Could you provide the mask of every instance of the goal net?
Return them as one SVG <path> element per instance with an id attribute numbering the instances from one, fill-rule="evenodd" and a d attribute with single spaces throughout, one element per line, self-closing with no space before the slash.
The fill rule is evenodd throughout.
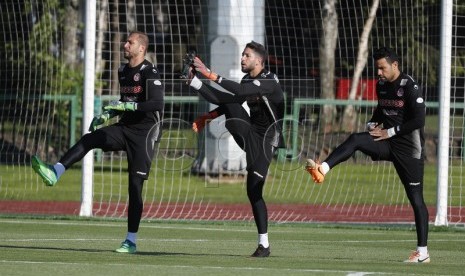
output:
<path id="1" fill-rule="evenodd" d="M 193 120 L 211 107 L 187 86 L 180 76 L 184 54 L 194 48 L 208 65 L 231 61 L 232 67 L 218 69 L 222 75 L 238 81 L 242 77 L 239 60 L 245 41 L 255 40 L 265 44 L 269 52 L 267 67 L 278 76 L 286 97 L 285 135 L 286 148 L 278 151 L 271 165 L 264 192 L 271 222 L 413 222 L 413 215 L 401 183 L 391 162 L 375 162 L 359 152 L 333 169 L 323 185 L 315 185 L 302 166 L 307 158 L 322 160 L 352 133 L 363 131 L 376 103 L 375 84 L 376 73 L 371 56 L 374 49 L 384 46 L 395 48 L 401 59 L 401 68 L 421 84 L 427 104 L 426 135 L 425 197 L 430 213 L 430 221 L 434 221 L 438 191 L 438 134 L 441 129 L 439 71 L 451 70 L 450 112 L 447 210 L 449 223 L 465 223 L 464 151 L 465 123 L 464 115 L 465 55 L 465 6 L 463 1 L 453 0 L 451 68 L 440 68 L 441 22 L 441 1 L 408 0 L 404 1 L 382 0 L 315 1 L 243 0 L 224 1 L 204 0 L 169 1 L 96 0 L 95 53 L 84 53 L 84 27 L 86 18 L 81 1 L 69 1 L 68 5 L 49 0 L 3 1 L 0 6 L 1 33 L 5 41 L 0 46 L 4 59 L 1 64 L 0 125 L 0 212 L 6 214 L 20 213 L 37 214 L 79 215 L 82 179 L 81 161 L 68 170 L 54 188 L 46 187 L 31 169 L 30 160 L 34 154 L 53 164 L 82 136 L 84 55 L 95 55 L 95 114 L 100 113 L 102 106 L 119 97 L 117 70 L 123 62 L 121 46 L 131 30 L 147 32 L 150 42 L 147 57 L 160 70 L 165 88 L 165 114 L 162 139 L 158 145 L 149 178 L 144 185 L 144 219 L 253 220 L 246 193 L 243 154 L 230 140 L 225 130 L 215 137 L 214 130 L 222 127 L 220 120 L 211 122 L 203 134 L 198 135 L 191 130 Z M 93 215 L 103 217 L 126 217 L 128 197 L 127 159 L 124 152 L 105 152 L 93 150 Z M 219 37 L 234 42 L 222 48 L 212 42 Z M 202 162 L 214 169 L 198 170 Z"/>

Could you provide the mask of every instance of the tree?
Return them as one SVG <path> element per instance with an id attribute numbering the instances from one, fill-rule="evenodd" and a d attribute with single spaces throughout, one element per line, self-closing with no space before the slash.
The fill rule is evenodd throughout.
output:
<path id="1" fill-rule="evenodd" d="M 360 39 L 357 57 L 357 61 L 352 79 L 351 85 L 348 98 L 350 100 L 354 100 L 357 95 L 357 90 L 361 76 L 367 62 L 368 54 L 368 44 L 369 38 L 376 15 L 377 10 L 379 5 L 379 0 L 373 0 L 369 13 L 368 19 L 365 23 L 362 34 Z M 348 105 L 344 110 L 342 118 L 342 125 L 345 131 L 352 132 L 355 130 L 356 114 L 353 105 Z"/>
<path id="2" fill-rule="evenodd" d="M 322 27 L 322 39 L 319 48 L 321 80 L 321 98 L 326 99 L 334 99 L 335 61 L 335 53 L 338 37 L 338 16 L 336 10 L 336 6 L 337 0 L 324 0 L 322 11 L 323 22 Z M 336 110 L 334 106 L 328 105 L 324 105 L 322 110 L 320 123 L 325 133 L 330 132 L 336 116 Z"/>

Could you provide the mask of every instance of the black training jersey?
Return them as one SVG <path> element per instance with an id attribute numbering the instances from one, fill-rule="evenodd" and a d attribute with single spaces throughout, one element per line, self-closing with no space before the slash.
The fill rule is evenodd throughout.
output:
<path id="1" fill-rule="evenodd" d="M 271 144 L 276 147 L 283 147 L 284 143 L 282 135 L 282 126 L 284 114 L 284 96 L 277 76 L 269 71 L 263 70 L 257 77 L 251 77 L 248 73 L 244 76 L 239 84 L 233 81 L 221 78 L 218 79 L 218 84 L 235 95 L 244 99 L 247 103 L 250 109 L 250 119 L 253 127 L 257 132 L 262 134 L 271 139 Z"/>
<path id="2" fill-rule="evenodd" d="M 120 87 L 120 101 L 125 102 L 137 102 L 137 110 L 133 112 L 131 111 L 124 112 L 119 122 L 122 123 L 133 129 L 147 130 L 152 128 L 156 124 L 161 122 L 163 116 L 164 102 L 164 88 L 161 81 L 160 75 L 156 67 L 146 59 L 139 65 L 131 68 L 127 63 L 119 68 L 118 75 Z"/>
<path id="3" fill-rule="evenodd" d="M 394 128 L 396 135 L 390 138 L 389 141 L 396 152 L 407 155 L 411 157 L 419 159 L 423 157 L 424 137 L 425 111 L 425 104 L 421 89 L 416 81 L 407 74 L 402 73 L 395 81 L 391 82 L 377 81 L 376 89 L 378 100 L 378 104 L 371 120 L 373 122 L 382 123 L 384 129 Z"/>

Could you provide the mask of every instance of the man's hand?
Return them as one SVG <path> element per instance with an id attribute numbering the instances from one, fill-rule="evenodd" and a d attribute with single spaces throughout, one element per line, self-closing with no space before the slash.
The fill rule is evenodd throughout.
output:
<path id="1" fill-rule="evenodd" d="M 112 102 L 108 105 L 103 107 L 104 110 L 106 111 L 110 110 L 121 111 L 135 111 L 137 108 L 137 103 L 135 102 L 125 102 L 115 101 L 117 102 Z"/>
<path id="2" fill-rule="evenodd" d="M 205 64 L 197 57 L 195 57 L 194 60 L 193 64 L 195 68 L 195 72 L 196 71 L 200 73 L 205 77 L 210 80 L 215 81 L 218 79 L 218 75 L 210 70 L 211 69 L 207 68 Z"/>
<path id="3" fill-rule="evenodd" d="M 197 133 L 201 131 L 202 131 L 206 124 L 207 124 L 212 120 L 218 117 L 219 116 L 218 112 L 214 111 L 207 113 L 202 115 L 195 119 L 192 125 L 192 127 L 193 131 Z"/>
<path id="4" fill-rule="evenodd" d="M 91 132 L 95 131 L 98 128 L 96 127 L 105 123 L 112 117 L 109 111 L 106 111 L 101 114 L 94 117 L 90 125 L 89 130 Z"/>
<path id="5" fill-rule="evenodd" d="M 380 127 L 376 127 L 370 131 L 369 132 L 370 135 L 374 137 L 374 141 L 378 141 L 383 140 L 390 138 L 390 137 L 388 134 L 388 130 Z"/>

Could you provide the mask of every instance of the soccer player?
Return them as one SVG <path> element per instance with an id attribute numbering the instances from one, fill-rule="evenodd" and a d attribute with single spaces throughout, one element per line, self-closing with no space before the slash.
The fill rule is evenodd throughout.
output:
<path id="1" fill-rule="evenodd" d="M 268 237 L 268 218 L 266 205 L 262 193 L 269 166 L 276 148 L 283 147 L 284 143 L 282 135 L 282 121 L 284 114 L 284 96 L 277 76 L 265 69 L 265 62 L 267 58 L 267 51 L 264 46 L 253 41 L 248 43 L 242 53 L 241 62 L 241 69 L 245 74 L 240 83 L 235 82 L 222 77 L 208 69 L 199 58 L 195 57 L 192 70 L 195 75 L 191 74 L 190 86 L 199 92 L 208 102 L 218 105 L 216 109 L 196 119 L 192 126 L 195 132 L 200 132 L 208 121 L 222 115 L 226 118 L 226 127 L 236 142 L 246 152 L 247 172 L 247 195 L 252 207 L 252 211 L 258 232 L 258 246 L 251 257 L 267 257 L 271 254 Z M 199 78 L 204 78 L 215 82 L 228 92 L 218 90 L 204 82 Z M 250 116 L 242 105 L 245 101 L 250 109 Z"/>
<path id="2" fill-rule="evenodd" d="M 339 146 L 320 164 L 308 158 L 306 168 L 316 183 L 322 183 L 327 173 L 338 164 L 348 159 L 358 150 L 370 156 L 374 161 L 379 160 L 391 161 L 395 168 L 405 189 L 406 193 L 414 212 L 417 238 L 417 248 L 405 262 L 415 263 L 430 262 L 429 254 L 427 249 L 428 227 L 428 211 L 424 201 L 423 192 L 425 103 L 420 87 L 413 78 L 399 70 L 399 59 L 396 53 L 391 49 L 384 47 L 375 51 L 373 55 L 375 62 L 379 79 L 376 86 L 378 103 L 373 115 L 367 125 L 367 132 L 351 134 L 346 141 Z"/>
<path id="3" fill-rule="evenodd" d="M 94 117 L 89 129 L 90 133 L 86 134 L 62 156 L 58 163 L 51 165 L 44 163 L 35 155 L 32 159 L 32 166 L 34 170 L 48 186 L 54 186 L 62 174 L 75 163 L 79 161 L 92 149 L 99 148 L 105 151 L 126 151 L 128 160 L 129 183 L 128 187 L 129 199 L 127 229 L 128 230 L 126 238 L 115 252 L 124 253 L 136 253 L 136 236 L 138 231 L 143 209 L 142 191 L 144 181 L 148 178 L 154 153 L 154 144 L 159 140 L 161 133 L 161 121 L 163 117 L 164 101 L 164 88 L 161 82 L 159 73 L 156 67 L 145 58 L 149 42 L 148 38 L 145 33 L 135 31 L 130 33 L 124 45 L 124 56 L 128 62 L 120 67 L 118 73 L 120 88 L 120 100 L 103 107 L 103 113 Z M 98 126 L 103 124 L 116 115 L 121 116 L 117 123 L 97 129 Z"/>

